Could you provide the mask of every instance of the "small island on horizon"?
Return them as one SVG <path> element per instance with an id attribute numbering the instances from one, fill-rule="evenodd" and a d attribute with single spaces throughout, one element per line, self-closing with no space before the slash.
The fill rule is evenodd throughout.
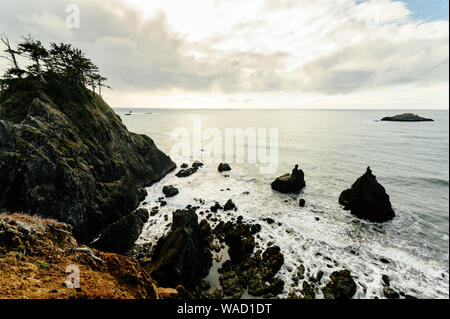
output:
<path id="1" fill-rule="evenodd" d="M 385 117 L 380 120 L 382 121 L 386 121 L 405 122 L 430 122 L 434 121 L 433 119 L 425 118 L 424 118 L 412 113 L 405 113 L 397 115 L 390 117 Z"/>

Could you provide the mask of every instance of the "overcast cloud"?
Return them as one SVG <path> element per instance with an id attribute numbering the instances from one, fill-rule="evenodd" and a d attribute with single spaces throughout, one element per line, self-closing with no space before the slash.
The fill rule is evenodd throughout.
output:
<path id="1" fill-rule="evenodd" d="M 106 99 L 114 106 L 220 106 L 353 107 L 356 102 L 362 107 L 421 107 L 448 108 L 449 49 L 448 20 L 422 21 L 413 18 L 405 3 L 386 0 L 357 1 L 351 0 L 247 0 L 186 1 L 174 0 L 110 0 L 82 0 L 74 1 L 52 0 L 17 0 L 0 2 L 0 31 L 8 34 L 11 40 L 17 40 L 27 32 L 47 43 L 51 41 L 68 41 L 81 48 L 98 64 L 114 90 L 106 93 Z M 78 4 L 81 11 L 81 29 L 68 30 L 65 25 L 65 7 L 71 3 Z M 373 105 L 373 96 L 379 96 L 377 104 Z M 417 102 L 410 102 L 415 95 Z"/>

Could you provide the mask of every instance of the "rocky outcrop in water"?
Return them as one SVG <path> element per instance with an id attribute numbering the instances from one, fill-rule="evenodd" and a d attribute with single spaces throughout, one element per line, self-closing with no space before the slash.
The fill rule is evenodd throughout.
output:
<path id="1" fill-rule="evenodd" d="M 355 295 L 356 291 L 356 284 L 351 275 L 350 271 L 346 270 L 338 271 L 332 273 L 330 277 L 331 281 L 330 280 L 322 290 L 323 294 L 326 299 L 350 299 Z"/>
<path id="2" fill-rule="evenodd" d="M 284 193 L 299 193 L 306 185 L 304 178 L 304 172 L 300 169 L 298 169 L 298 165 L 296 165 L 291 174 L 286 174 L 282 176 L 277 178 L 271 185 L 274 190 Z"/>
<path id="3" fill-rule="evenodd" d="M 425 122 L 434 121 L 433 119 L 425 118 L 419 116 L 411 113 L 405 113 L 391 117 L 385 117 L 380 121 L 389 121 L 408 122 L 422 122 L 427 121 Z"/>
<path id="4" fill-rule="evenodd" d="M 154 142 L 147 136 L 130 133 L 122 123 L 120 119 L 101 97 L 84 88 L 49 78 L 46 84 L 31 80 L 23 80 L 8 91 L 3 93 L 0 99 L 0 207 L 13 211 L 20 211 L 56 219 L 72 225 L 77 239 L 86 243 L 94 239 L 106 226 L 135 211 L 146 195 L 144 187 L 155 183 L 175 168 L 175 164 L 155 146 Z"/>
<path id="5" fill-rule="evenodd" d="M 274 297 L 283 292 L 284 287 L 284 283 L 280 278 L 274 278 L 284 263 L 284 257 L 279 247 L 275 246 L 268 247 L 264 252 L 258 251 L 254 253 L 255 246 L 255 235 L 261 230 L 261 226 L 256 224 L 252 225 L 242 223 L 220 222 L 214 230 L 219 239 L 224 242 L 229 246 L 228 252 L 230 256 L 230 260 L 225 262 L 219 270 L 220 275 L 219 279 L 224 293 L 227 297 L 240 298 L 246 289 L 251 296 L 269 298 Z"/>
<path id="6" fill-rule="evenodd" d="M 196 212 L 196 208 L 187 208 L 183 210 L 178 210 L 173 213 L 173 220 L 170 232 L 164 237 L 159 240 L 153 253 L 151 261 L 145 268 L 152 277 L 161 285 L 171 287 L 182 285 L 189 289 L 193 288 L 199 283 L 201 279 L 207 275 L 212 264 L 212 255 L 210 249 L 212 240 L 211 233 L 211 228 L 207 222 L 203 221 L 199 224 Z"/>
<path id="7" fill-rule="evenodd" d="M 166 197 L 173 197 L 177 195 L 178 195 L 179 191 L 177 188 L 172 185 L 168 185 L 170 186 L 164 186 L 163 188 L 163 192 Z"/>
<path id="8" fill-rule="evenodd" d="M 389 197 L 382 185 L 378 183 L 369 166 L 366 173 L 362 176 L 353 184 L 351 188 L 346 190 L 340 195 L 339 202 L 346 210 L 350 210 L 352 214 L 360 218 L 375 222 L 385 222 L 395 218 L 395 213 L 392 208 Z"/>
<path id="9" fill-rule="evenodd" d="M 231 171 L 231 168 L 229 164 L 225 163 L 220 163 L 219 167 L 218 165 L 218 170 L 220 173 L 228 171 Z"/>

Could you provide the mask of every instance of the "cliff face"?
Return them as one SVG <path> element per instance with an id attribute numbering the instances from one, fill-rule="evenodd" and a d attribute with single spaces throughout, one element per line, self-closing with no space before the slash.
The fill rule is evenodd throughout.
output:
<path id="1" fill-rule="evenodd" d="M 99 96 L 84 88 L 71 86 L 56 80 L 49 80 L 47 85 L 30 80 L 24 80 L 0 97 L 0 207 L 12 211 L 20 211 L 56 219 L 73 226 L 76 238 L 83 242 L 89 242 L 107 226 L 135 210 L 146 195 L 143 187 L 153 184 L 175 168 L 175 164 L 157 148 L 149 137 L 129 132 L 115 113 Z"/>

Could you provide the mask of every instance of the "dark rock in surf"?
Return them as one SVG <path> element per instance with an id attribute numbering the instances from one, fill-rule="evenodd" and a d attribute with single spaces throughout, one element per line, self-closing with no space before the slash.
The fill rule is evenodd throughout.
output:
<path id="1" fill-rule="evenodd" d="M 189 165 L 185 163 L 183 163 L 180 167 L 183 169 L 185 169 L 189 167 Z"/>
<path id="2" fill-rule="evenodd" d="M 398 299 L 400 298 L 400 294 L 396 291 L 391 288 L 387 287 L 386 286 L 383 290 L 383 295 L 388 299 Z"/>
<path id="3" fill-rule="evenodd" d="M 304 172 L 300 169 L 298 169 L 298 165 L 296 165 L 291 174 L 286 174 L 282 176 L 277 178 L 271 185 L 274 190 L 284 193 L 299 193 L 306 185 L 304 178 Z"/>
<path id="4" fill-rule="evenodd" d="M 412 113 L 405 113 L 391 117 L 385 117 L 380 121 L 388 121 L 407 122 L 429 122 L 434 121 L 433 119 L 425 118 L 419 116 Z"/>
<path id="5" fill-rule="evenodd" d="M 231 168 L 229 164 L 225 163 L 220 163 L 219 168 L 218 166 L 218 171 L 222 173 L 222 172 L 231 171 Z"/>
<path id="6" fill-rule="evenodd" d="M 192 168 L 197 169 L 204 166 L 204 164 L 199 161 L 195 161 L 192 165 Z"/>
<path id="7" fill-rule="evenodd" d="M 216 213 L 218 210 L 222 210 L 223 208 L 217 201 L 214 206 L 210 207 L 211 212 L 212 212 Z"/>
<path id="8" fill-rule="evenodd" d="M 300 199 L 299 204 L 300 207 L 304 208 L 306 205 L 306 201 L 304 199 Z"/>
<path id="9" fill-rule="evenodd" d="M 338 271 L 332 273 L 330 277 L 331 281 L 330 280 L 322 290 L 323 294 L 326 299 L 351 299 L 355 295 L 356 291 L 356 284 L 349 270 L 344 270 Z"/>
<path id="10" fill-rule="evenodd" d="M 172 185 L 168 185 L 170 186 L 164 186 L 163 189 L 163 193 L 164 193 L 166 197 L 173 197 L 179 194 L 179 190 L 175 187 Z"/>
<path id="11" fill-rule="evenodd" d="M 104 251 L 122 254 L 126 253 L 134 244 L 140 235 L 145 224 L 149 218 L 149 212 L 145 209 L 139 209 L 128 215 L 123 217 L 114 223 L 107 226 L 102 233 L 99 239 L 93 243 L 93 246 L 98 249 Z"/>
<path id="12" fill-rule="evenodd" d="M 193 167 L 191 168 L 183 169 L 179 171 L 176 175 L 177 177 L 181 178 L 188 177 L 194 174 L 198 171 L 198 167 Z"/>
<path id="13" fill-rule="evenodd" d="M 385 222 L 395 218 L 395 213 L 392 208 L 388 194 L 386 194 L 385 188 L 377 182 L 376 178 L 372 173 L 370 167 L 368 167 L 366 173 L 355 182 L 350 189 L 345 190 L 340 196 L 339 203 L 344 206 L 344 209 L 352 211 L 350 212 L 359 218 L 368 220 L 374 222 Z"/>
<path id="14" fill-rule="evenodd" d="M 144 269 L 157 281 L 159 286 L 174 287 L 181 285 L 189 289 L 193 288 L 207 275 L 212 264 L 212 256 L 210 248 L 212 242 L 211 229 L 207 221 L 202 221 L 199 225 L 195 207 L 190 209 L 178 210 L 173 213 L 173 220 L 170 232 L 158 241 L 150 263 Z"/>
<path id="15" fill-rule="evenodd" d="M 237 208 L 233 201 L 231 200 L 232 199 L 228 200 L 226 204 L 225 204 L 223 209 L 225 210 L 223 211 L 237 210 Z"/>

